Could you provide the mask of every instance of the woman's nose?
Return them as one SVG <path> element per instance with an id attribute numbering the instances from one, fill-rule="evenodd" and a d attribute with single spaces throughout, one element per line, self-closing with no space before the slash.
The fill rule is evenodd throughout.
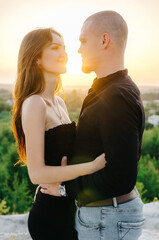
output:
<path id="1" fill-rule="evenodd" d="M 61 52 L 61 58 L 63 58 L 67 59 L 68 57 L 68 56 L 65 50 Z"/>

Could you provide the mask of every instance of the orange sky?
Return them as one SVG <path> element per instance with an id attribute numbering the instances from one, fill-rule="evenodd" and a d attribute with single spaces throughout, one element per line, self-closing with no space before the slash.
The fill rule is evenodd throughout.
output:
<path id="1" fill-rule="evenodd" d="M 98 11 L 105 10 L 114 10 L 120 13 L 124 18 L 128 24 L 129 30 L 129 35 L 126 53 L 126 58 L 125 65 L 134 81 L 139 85 L 159 85 L 159 13 L 159 0 L 108 0 L 82 0 L 78 1 L 74 0 L 29 0 L 25 1 L 17 0 L 12 1 L 8 0 L 0 0 L 0 67 L 0 82 L 4 82 L 13 83 L 16 76 L 16 65 L 19 46 L 22 39 L 27 32 L 37 27 L 52 26 L 60 32 L 64 37 L 69 59 L 67 66 L 67 73 L 62 76 L 64 86 L 65 85 L 90 85 L 95 75 L 93 74 L 87 75 L 81 73 L 81 60 L 80 56 L 77 52 L 79 46 L 79 42 L 78 38 L 83 21 L 90 15 Z"/>

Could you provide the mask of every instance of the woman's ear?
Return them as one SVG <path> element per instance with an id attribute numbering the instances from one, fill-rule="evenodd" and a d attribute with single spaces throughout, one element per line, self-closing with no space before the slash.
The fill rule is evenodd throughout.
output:
<path id="1" fill-rule="evenodd" d="M 38 59 L 37 58 L 36 62 L 39 66 L 40 64 L 40 60 Z"/>

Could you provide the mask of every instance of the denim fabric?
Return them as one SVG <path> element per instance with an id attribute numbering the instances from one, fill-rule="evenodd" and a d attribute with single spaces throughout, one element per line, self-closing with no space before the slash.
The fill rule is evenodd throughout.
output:
<path id="1" fill-rule="evenodd" d="M 143 204 L 139 196 L 134 199 L 125 203 L 119 204 L 115 208 L 114 206 L 92 207 L 77 207 L 75 221 L 75 227 L 78 232 L 78 239 L 81 240 L 137 240 L 142 232 L 142 228 L 144 223 L 143 208 Z"/>

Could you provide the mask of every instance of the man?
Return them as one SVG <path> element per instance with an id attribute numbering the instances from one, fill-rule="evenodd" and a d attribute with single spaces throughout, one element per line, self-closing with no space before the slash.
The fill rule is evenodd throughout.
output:
<path id="1" fill-rule="evenodd" d="M 82 68 L 83 72 L 88 73 L 94 71 L 97 76 L 84 101 L 79 118 L 77 129 L 77 138 L 75 146 L 75 154 L 72 163 L 90 161 L 102 153 L 105 153 L 107 163 L 105 168 L 91 175 L 83 176 L 71 181 L 66 182 L 61 185 L 56 184 L 51 187 L 44 186 L 43 193 L 55 195 L 67 195 L 76 199 L 77 210 L 76 213 L 76 228 L 79 240 L 90 239 L 102 239 L 115 240 L 119 239 L 130 240 L 135 240 L 141 235 L 141 231 L 144 221 L 142 209 L 142 202 L 135 188 L 137 176 L 137 166 L 141 153 L 141 144 L 145 118 L 143 108 L 140 97 L 140 93 L 137 87 L 128 75 L 128 71 L 124 66 L 124 55 L 127 39 L 127 25 L 123 18 L 117 13 L 113 11 L 103 11 L 92 15 L 84 21 L 80 36 L 81 45 L 78 51 L 82 57 Z"/>

